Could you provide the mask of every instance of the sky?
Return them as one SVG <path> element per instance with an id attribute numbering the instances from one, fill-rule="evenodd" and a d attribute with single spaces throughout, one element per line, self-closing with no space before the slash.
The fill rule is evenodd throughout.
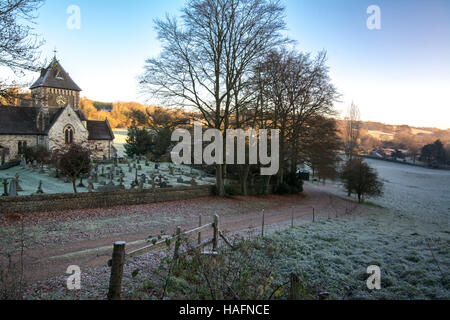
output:
<path id="1" fill-rule="evenodd" d="M 359 106 L 362 120 L 378 121 L 391 124 L 406 124 L 414 126 L 431 126 L 445 129 L 450 127 L 450 0 L 419 1 L 415 0 L 339 0 L 280 0 L 286 7 L 287 36 L 297 41 L 297 49 L 314 54 L 321 50 L 327 50 L 331 80 L 342 96 L 335 108 L 344 115 L 346 108 L 353 102 Z M 83 89 L 82 95 L 94 100 L 111 102 L 118 101 L 135 101 L 152 103 L 139 94 L 136 77 L 142 73 L 146 58 L 157 56 L 161 49 L 154 28 L 154 19 L 164 18 L 165 14 L 176 15 L 185 4 L 185 0 L 69 0 L 47 0 L 39 12 L 35 30 L 47 41 L 43 48 L 43 56 L 50 60 L 56 47 L 58 59 L 77 84 Z M 371 4 L 380 7 L 380 29 L 369 30 L 366 23 L 373 13 L 366 13 Z M 73 11 L 67 12 L 73 4 L 80 9 L 79 29 L 69 28 L 67 22 L 73 22 Z"/>

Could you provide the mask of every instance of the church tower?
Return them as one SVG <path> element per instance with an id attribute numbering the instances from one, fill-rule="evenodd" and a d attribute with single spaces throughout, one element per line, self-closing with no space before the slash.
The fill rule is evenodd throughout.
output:
<path id="1" fill-rule="evenodd" d="M 81 90 L 79 86 L 72 80 L 67 72 L 63 68 L 55 56 L 48 67 L 41 69 L 40 77 L 38 79 L 30 88 L 32 96 L 33 106 L 39 108 L 40 110 L 37 121 L 38 128 L 42 133 L 48 128 L 51 114 L 55 112 L 55 110 L 63 108 L 69 105 L 76 110 L 78 110 L 80 106 L 80 94 Z"/>

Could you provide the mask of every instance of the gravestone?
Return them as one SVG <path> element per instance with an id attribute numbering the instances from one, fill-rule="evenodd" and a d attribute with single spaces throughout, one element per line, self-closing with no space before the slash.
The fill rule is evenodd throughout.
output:
<path id="1" fill-rule="evenodd" d="M 93 180 L 91 179 L 89 179 L 88 184 L 88 192 L 91 193 L 92 193 L 95 188 L 94 189 Z"/>
<path id="2" fill-rule="evenodd" d="M 39 183 L 38 190 L 37 188 L 36 194 L 42 194 L 44 193 L 42 187 L 42 180 L 40 180 Z"/>
<path id="3" fill-rule="evenodd" d="M 20 177 L 18 173 L 15 174 L 16 185 L 17 185 L 16 187 L 18 192 L 19 192 L 23 191 L 22 187 L 20 185 L 20 181 L 19 179 Z"/>
<path id="4" fill-rule="evenodd" d="M 4 178 L 2 183 L 4 187 L 4 191 L 2 195 L 3 196 L 8 196 L 8 192 L 7 188 L 9 183 L 8 182 L 6 178 Z"/>
<path id="5" fill-rule="evenodd" d="M 163 181 L 164 182 L 161 182 L 159 186 L 161 187 L 159 188 L 165 189 L 163 188 L 168 188 L 169 186 L 167 182 Z"/>
<path id="6" fill-rule="evenodd" d="M 11 179 L 9 190 L 9 196 L 14 197 L 18 195 L 17 192 L 17 184 L 15 179 Z"/>

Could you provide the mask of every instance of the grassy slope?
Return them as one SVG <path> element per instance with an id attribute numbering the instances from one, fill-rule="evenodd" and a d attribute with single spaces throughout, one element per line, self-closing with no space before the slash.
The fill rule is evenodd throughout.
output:
<path id="1" fill-rule="evenodd" d="M 449 231 L 443 226 L 440 232 L 429 234 L 427 229 L 416 223 L 408 216 L 387 211 L 376 216 L 367 216 L 363 215 L 348 219 L 333 220 L 310 224 L 286 231 L 276 233 L 268 239 L 270 245 L 275 247 L 278 254 L 277 273 L 284 278 L 294 271 L 305 274 L 314 286 L 331 293 L 330 298 L 375 299 L 450 299 L 448 276 L 445 281 L 430 250 L 431 248 L 444 274 L 449 270 L 450 250 Z M 368 291 L 366 284 L 366 268 L 371 265 L 381 266 L 382 276 L 382 289 L 378 291 Z"/>

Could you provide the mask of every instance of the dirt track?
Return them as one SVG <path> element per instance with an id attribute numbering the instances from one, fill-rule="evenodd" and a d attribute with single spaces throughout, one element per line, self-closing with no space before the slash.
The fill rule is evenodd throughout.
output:
<path id="1" fill-rule="evenodd" d="M 279 195 L 238 197 L 224 199 L 213 197 L 138 206 L 122 207 L 100 210 L 81 210 L 62 213 L 44 213 L 28 214 L 23 216 L 25 235 L 25 271 L 27 280 L 31 282 L 43 280 L 64 274 L 69 265 L 79 265 L 82 269 L 105 264 L 111 256 L 112 243 L 119 240 L 127 242 L 127 250 L 143 246 L 148 235 L 158 235 L 163 228 L 169 234 L 173 233 L 177 226 L 181 226 L 184 230 L 195 228 L 198 223 L 198 216 L 202 214 L 204 223 L 211 222 L 214 213 L 220 214 L 220 229 L 226 232 L 235 232 L 260 227 L 262 219 L 261 210 L 265 209 L 265 224 L 269 226 L 291 221 L 292 212 L 294 212 L 296 223 L 303 221 L 311 221 L 313 208 L 317 216 L 322 218 L 340 216 L 351 210 L 358 211 L 359 207 L 352 202 L 326 193 L 310 185 L 306 185 L 304 195 L 280 196 Z M 0 231 L 2 235 L 2 250 L 16 248 L 18 244 L 10 239 L 8 247 L 5 235 L 14 235 L 16 239 L 20 229 L 17 219 L 17 215 L 1 217 L 0 222 Z M 203 237 L 209 237 L 206 232 Z"/>

